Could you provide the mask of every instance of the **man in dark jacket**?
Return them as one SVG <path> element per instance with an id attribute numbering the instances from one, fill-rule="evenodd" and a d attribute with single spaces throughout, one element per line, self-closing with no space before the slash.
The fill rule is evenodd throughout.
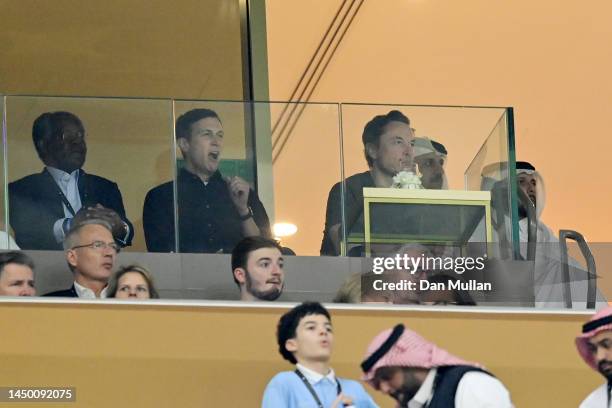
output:
<path id="1" fill-rule="evenodd" d="M 45 167 L 41 173 L 30 175 L 9 184 L 9 212 L 10 224 L 15 233 L 15 240 L 21 249 L 59 250 L 66 234 L 75 221 L 91 218 L 104 219 L 111 225 L 115 239 L 122 245 L 130 245 L 133 235 L 133 228 L 126 216 L 121 194 L 116 183 L 101 177 L 89 174 L 82 170 L 86 157 L 87 151 L 84 126 L 77 116 L 68 112 L 49 112 L 41 115 L 33 122 L 32 136 L 35 148 Z"/>
<path id="2" fill-rule="evenodd" d="M 117 254 L 120 250 L 120 246 L 114 241 L 110 226 L 106 221 L 97 219 L 87 219 L 73 227 L 67 234 L 63 244 L 67 263 L 74 276 L 74 282 L 70 288 L 50 293 L 44 296 L 62 297 L 95 298 L 105 298 L 110 278 L 113 272 Z"/>
<path id="3" fill-rule="evenodd" d="M 151 252 L 180 252 L 231 253 L 233 248 L 242 238 L 252 236 L 270 237 L 270 223 L 264 207 L 257 195 L 247 182 L 239 177 L 228 178 L 222 175 L 219 168 L 224 141 L 224 129 L 217 113 L 209 109 L 193 109 L 177 118 L 175 131 L 178 146 L 184 158 L 184 167 L 178 171 L 176 187 L 178 238 L 175 229 L 174 182 L 165 183 L 149 191 L 145 200 L 143 212 L 143 222 L 147 247 Z"/>

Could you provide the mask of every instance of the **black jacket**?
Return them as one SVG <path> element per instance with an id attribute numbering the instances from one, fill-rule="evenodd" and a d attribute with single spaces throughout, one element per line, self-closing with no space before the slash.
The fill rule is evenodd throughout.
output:
<path id="1" fill-rule="evenodd" d="M 212 175 L 206 186 L 197 176 L 181 168 L 178 177 L 177 189 L 179 238 L 179 252 L 196 253 L 230 253 L 234 247 L 243 237 L 242 222 L 230 196 L 227 185 L 219 171 Z M 149 191 L 146 197 L 143 210 L 143 223 L 147 247 L 150 252 L 176 252 L 174 198 L 174 182 L 168 182 Z M 250 190 L 248 204 L 252 211 L 254 220 L 260 230 L 261 236 L 270 237 L 270 223 L 264 207 L 254 190 Z"/>
<path id="2" fill-rule="evenodd" d="M 10 224 L 15 233 L 15 240 L 21 249 L 44 250 L 57 250 L 62 248 L 62 244 L 57 242 L 53 233 L 53 225 L 57 220 L 65 217 L 63 204 L 59 193 L 61 190 L 49 172 L 45 169 L 40 173 L 30 175 L 9 184 L 9 216 Z M 130 228 L 130 233 L 125 242 L 130 245 L 133 237 L 134 228 L 126 216 L 121 194 L 116 183 L 101 177 L 85 173 L 81 169 L 78 180 L 78 186 L 82 207 L 94 206 L 98 203 L 107 208 L 114 210 Z"/>
<path id="3" fill-rule="evenodd" d="M 77 298 L 78 296 L 74 284 L 69 288 L 70 289 L 55 291 L 44 295 L 42 296 L 49 297 L 66 297 Z"/>

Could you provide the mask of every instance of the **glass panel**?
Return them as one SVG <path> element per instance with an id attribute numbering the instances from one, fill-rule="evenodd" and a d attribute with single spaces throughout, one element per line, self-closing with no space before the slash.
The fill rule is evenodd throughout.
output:
<path id="1" fill-rule="evenodd" d="M 412 106 L 384 105 L 343 104 L 341 108 L 342 115 L 345 200 L 344 240 L 349 243 L 345 252 L 349 255 L 363 255 L 363 187 L 391 187 L 394 182 L 392 177 L 401 171 L 410 171 L 420 176 L 420 187 L 431 190 L 482 190 L 478 188 L 464 187 L 464 172 L 484 141 L 499 122 L 504 112 L 504 108 Z M 375 165 L 371 168 L 364 155 L 367 148 L 368 157 Z M 503 140 L 505 146 L 507 152 L 507 140 Z M 484 237 L 484 229 L 479 234 Z M 384 136 L 377 142 L 379 135 Z"/>
<path id="2" fill-rule="evenodd" d="M 508 112 L 504 112 L 495 126 L 480 148 L 465 172 L 466 189 L 471 190 L 480 190 L 491 191 L 492 197 L 494 236 L 497 246 L 497 254 L 504 259 L 512 259 L 518 252 L 519 242 L 515 162 L 514 139 L 509 123 Z"/>
<path id="3" fill-rule="evenodd" d="M 188 101 L 46 97 L 7 97 L 3 126 L 6 136 L 6 178 L 10 184 L 11 199 L 8 213 L 19 242 L 26 248 L 60 249 L 54 233 L 55 223 L 70 212 L 60 195 L 60 183 L 66 183 L 64 194 L 71 207 L 69 181 L 59 174 L 57 183 L 50 171 L 40 173 L 44 165 L 70 170 L 83 167 L 79 177 L 94 175 L 110 180 L 97 188 L 84 187 L 74 207 L 99 204 L 116 209 L 108 201 L 118 193 L 135 235 L 131 247 L 119 256 L 114 266 L 135 262 L 150 268 L 163 298 L 239 300 L 241 294 L 232 277 L 229 254 L 241 237 L 253 234 L 252 225 L 257 234 L 279 238 L 287 254 L 295 252 L 302 257 L 285 257 L 285 288 L 280 300 L 390 301 L 394 303 L 448 303 L 447 292 L 430 290 L 368 291 L 380 277 L 374 272 L 380 257 L 404 256 L 450 262 L 445 274 L 416 275 L 385 265 L 383 278 L 394 284 L 426 279 L 431 285 L 450 281 L 464 283 L 462 304 L 531 306 L 544 295 L 558 304 L 565 283 L 556 274 L 534 286 L 533 262 L 513 261 L 512 252 L 517 229 L 509 222 L 516 217 L 514 166 L 511 113 L 502 108 L 472 108 L 338 104 L 224 101 Z M 28 251 L 48 272 L 36 279 L 40 294 L 67 287 L 74 277 L 66 268 L 66 256 L 58 251 Z M 394 111 L 397 119 L 379 126 L 380 142 L 362 138 L 364 126 L 376 116 Z M 468 286 L 470 281 L 492 283 L 496 290 L 488 291 Z M 360 258 L 310 257 L 322 253 L 326 255 L 349 254 Z M 586 282 L 587 274 L 571 272 L 572 280 Z M 416 173 L 393 180 L 394 173 L 404 170 Z M 32 139 L 32 128 L 42 135 L 35 148 Z M 292 224 L 287 226 L 272 233 L 272 224 Z M 501 247 L 501 232 L 507 232 L 507 246 Z M 492 232 L 495 220 L 499 216 L 502 227 Z M 366 164 L 364 150 L 374 165 Z M 389 188 L 394 182 L 406 188 Z M 180 249 L 181 254 L 163 255 Z"/>
<path id="4" fill-rule="evenodd" d="M 0 179 L 2 183 L 2 188 L 0 192 L 0 249 L 7 249 L 13 246 L 11 244 L 12 239 L 9 235 L 10 231 L 10 227 L 8 221 L 8 214 L 6 211 L 8 207 L 6 203 L 7 193 L 6 189 L 5 168 L 6 160 L 5 162 L 6 149 L 5 104 L 6 98 L 1 95 L 0 104 L 0 116 L 2 141 L 0 147 Z"/>
<path id="5" fill-rule="evenodd" d="M 72 214 L 82 208 L 93 208 L 99 205 L 113 211 L 96 210 L 88 215 L 106 217 L 113 224 L 116 238 L 132 244 L 125 250 L 143 252 L 145 248 L 142 220 L 143 201 L 147 192 L 161 182 L 172 178 L 174 155 L 169 139 L 172 132 L 172 105 L 166 100 L 32 97 L 7 97 L 7 143 L 9 154 L 7 166 L 10 196 L 10 220 L 18 244 L 24 249 L 60 250 L 63 230 L 68 227 L 63 220 L 72 218 Z M 33 134 L 36 134 L 36 148 L 33 142 Z"/>
<path id="6" fill-rule="evenodd" d="M 341 252 L 351 256 L 371 256 L 381 275 L 366 273 L 362 278 L 362 300 L 377 301 L 438 303 L 528 305 L 533 304 L 533 273 L 528 267 L 514 283 L 507 273 L 514 265 L 496 265 L 500 252 L 493 242 L 491 214 L 499 215 L 506 223 L 510 248 L 514 238 L 511 223 L 513 218 L 508 209 L 504 214 L 491 210 L 492 194 L 480 184 L 481 172 L 476 185 L 466 174 L 475 172 L 474 161 L 482 160 L 483 142 L 488 150 L 489 157 L 513 166 L 513 140 L 509 131 L 511 119 L 502 108 L 343 104 L 341 108 L 344 168 L 344 225 L 342 238 L 346 245 Z M 497 197 L 493 203 L 502 208 L 513 208 L 511 183 L 506 176 L 503 200 Z M 410 283 L 401 290 L 372 290 L 374 282 L 381 280 L 396 286 Z M 408 271 L 395 262 L 406 259 L 429 261 Z M 389 262 L 386 266 L 380 270 L 380 262 Z M 397 298 L 399 292 L 412 295 Z M 429 269 L 428 264 L 445 266 Z"/>
<path id="7" fill-rule="evenodd" d="M 264 112 L 269 110 L 271 119 L 268 133 L 272 140 L 272 163 L 274 202 L 273 224 L 277 225 L 276 236 L 286 246 L 299 255 L 312 255 L 327 254 L 323 250 L 328 243 L 328 239 L 322 233 L 326 224 L 333 224 L 332 219 L 337 219 L 338 225 L 342 216 L 340 196 L 330 198 L 330 189 L 341 180 L 339 124 L 339 111 L 338 104 L 269 103 L 256 103 L 257 117 L 264 117 Z M 290 225 L 297 227 L 294 232 Z"/>

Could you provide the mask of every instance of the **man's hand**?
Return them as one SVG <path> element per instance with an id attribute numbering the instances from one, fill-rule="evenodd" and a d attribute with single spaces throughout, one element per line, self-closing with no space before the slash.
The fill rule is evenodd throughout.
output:
<path id="1" fill-rule="evenodd" d="M 342 403 L 344 407 L 353 407 L 353 403 L 352 398 L 342 393 L 340 393 L 336 399 L 333 402 L 330 408 L 337 408 L 341 406 Z"/>
<path id="2" fill-rule="evenodd" d="M 111 226 L 113 237 L 121 241 L 124 241 L 127 233 L 127 226 L 120 217 L 114 210 L 103 207 L 99 202 L 95 207 L 84 207 L 79 210 L 72 220 L 72 227 L 73 227 L 90 219 L 99 219 L 107 222 Z"/>
<path id="3" fill-rule="evenodd" d="M 248 200 L 250 189 L 250 185 L 246 181 L 239 177 L 236 176 L 231 178 L 224 178 L 228 186 L 229 193 L 233 203 L 237 210 L 240 216 L 244 216 L 249 213 L 248 204 Z"/>

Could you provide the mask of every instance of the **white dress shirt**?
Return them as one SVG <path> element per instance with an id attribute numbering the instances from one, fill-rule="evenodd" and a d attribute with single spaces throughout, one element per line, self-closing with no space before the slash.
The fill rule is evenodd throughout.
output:
<path id="1" fill-rule="evenodd" d="M 484 373 L 475 371 L 476 372 L 467 372 L 461 379 L 458 385 L 455 396 L 455 408 L 513 408 L 509 393 L 501 382 L 496 378 Z M 413 398 L 408 404 L 408 408 L 422 408 L 431 401 L 434 395 L 434 382 L 437 372 L 437 368 L 431 368 L 425 380 Z"/>
<path id="2" fill-rule="evenodd" d="M 75 281 L 74 284 L 75 289 L 77 294 L 79 298 L 93 299 L 97 298 L 93 290 L 90 289 L 79 284 Z M 108 286 L 107 286 L 101 291 L 100 296 L 100 298 L 106 298 L 107 296 L 107 292 Z"/>
<path id="3" fill-rule="evenodd" d="M 67 173 L 62 170 L 47 166 L 47 170 L 51 175 L 66 198 L 72 207 L 75 213 L 81 209 L 82 205 L 78 185 L 79 169 L 75 170 L 71 173 Z M 53 232 L 57 242 L 62 242 L 64 238 L 64 232 L 62 226 L 66 218 L 72 218 L 73 215 L 65 204 L 62 201 L 62 205 L 64 210 L 64 218 L 59 219 L 54 223 Z"/>

